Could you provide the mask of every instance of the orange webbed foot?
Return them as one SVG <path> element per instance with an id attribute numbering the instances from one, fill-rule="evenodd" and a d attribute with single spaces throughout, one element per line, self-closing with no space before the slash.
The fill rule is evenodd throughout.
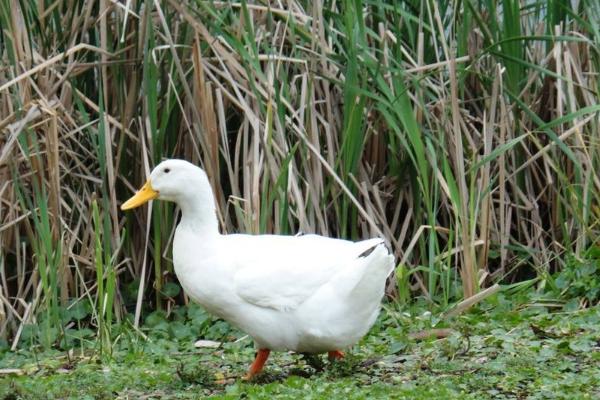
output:
<path id="1" fill-rule="evenodd" d="M 339 350 L 328 351 L 328 358 L 330 361 L 343 359 L 345 356 L 344 352 L 343 352 Z"/>

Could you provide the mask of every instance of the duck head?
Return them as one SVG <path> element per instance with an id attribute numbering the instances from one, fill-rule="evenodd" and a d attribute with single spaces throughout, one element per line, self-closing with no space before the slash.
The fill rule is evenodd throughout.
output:
<path id="1" fill-rule="evenodd" d="M 152 170 L 149 178 L 139 191 L 121 206 L 121 210 L 128 210 L 138 207 L 151 200 L 156 199 L 175 202 L 181 206 L 187 205 L 185 203 L 206 200 L 212 203 L 212 192 L 205 172 L 198 167 L 184 160 L 175 159 L 171 159 L 162 162 Z"/>

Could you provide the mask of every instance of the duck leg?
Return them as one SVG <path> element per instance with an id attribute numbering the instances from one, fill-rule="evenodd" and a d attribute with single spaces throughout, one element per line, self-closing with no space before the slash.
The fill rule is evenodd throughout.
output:
<path id="1" fill-rule="evenodd" d="M 334 360 L 338 360 L 343 359 L 345 355 L 344 352 L 343 352 L 339 350 L 328 351 L 328 358 L 330 361 Z"/>
<path id="2" fill-rule="evenodd" d="M 262 371 L 263 367 L 266 362 L 268 358 L 270 353 L 270 349 L 259 349 L 257 353 L 254 361 L 251 365 L 249 370 L 243 379 L 246 380 L 251 380 L 255 376 Z"/>

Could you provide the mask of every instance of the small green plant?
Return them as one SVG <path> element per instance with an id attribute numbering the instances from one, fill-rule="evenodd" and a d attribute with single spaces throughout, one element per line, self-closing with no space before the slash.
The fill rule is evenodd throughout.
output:
<path id="1" fill-rule="evenodd" d="M 336 378 L 349 377 L 355 374 L 358 370 L 360 368 L 362 359 L 358 356 L 352 353 L 348 352 L 343 358 L 339 359 L 334 359 L 330 360 L 326 368 L 326 375 L 334 379 Z"/>
<path id="2" fill-rule="evenodd" d="M 577 257 L 573 255 L 567 257 L 564 268 L 558 272 L 553 277 L 553 286 L 557 295 L 562 299 L 571 300 L 567 305 L 580 304 L 586 306 L 592 306 L 597 304 L 600 300 L 600 247 L 593 246 L 581 257 Z"/>
<path id="3" fill-rule="evenodd" d="M 198 363 L 191 364 L 180 361 L 176 369 L 177 374 L 183 385 L 197 384 L 207 388 L 215 388 L 217 385 L 215 371 Z"/>

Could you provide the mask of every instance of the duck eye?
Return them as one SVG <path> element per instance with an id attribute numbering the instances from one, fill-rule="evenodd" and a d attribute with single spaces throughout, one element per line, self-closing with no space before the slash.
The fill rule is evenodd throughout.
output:
<path id="1" fill-rule="evenodd" d="M 169 168 L 165 168 L 164 171 L 164 173 L 169 173 L 170 171 L 170 169 Z"/>

